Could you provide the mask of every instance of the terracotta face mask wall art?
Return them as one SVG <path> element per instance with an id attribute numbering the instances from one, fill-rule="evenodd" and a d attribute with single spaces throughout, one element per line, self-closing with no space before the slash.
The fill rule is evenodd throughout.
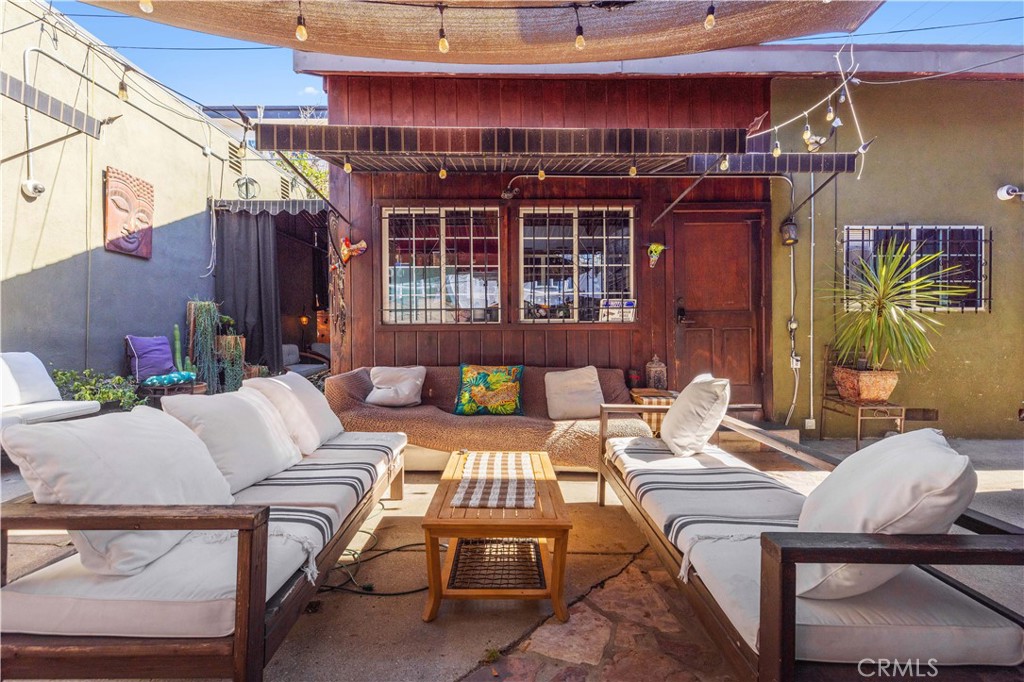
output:
<path id="1" fill-rule="evenodd" d="M 108 167 L 104 175 L 104 185 L 105 205 L 104 209 L 105 243 L 106 250 L 147 259 L 152 258 L 152 243 L 154 200 L 154 187 L 149 183 L 116 168 Z"/>

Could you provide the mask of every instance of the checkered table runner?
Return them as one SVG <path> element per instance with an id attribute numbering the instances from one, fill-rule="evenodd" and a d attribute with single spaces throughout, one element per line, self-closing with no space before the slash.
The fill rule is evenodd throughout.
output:
<path id="1" fill-rule="evenodd" d="M 451 501 L 452 507 L 479 508 L 533 508 L 535 504 L 536 490 L 535 477 L 529 453 L 511 452 L 472 452 L 467 454 L 461 481 Z"/>

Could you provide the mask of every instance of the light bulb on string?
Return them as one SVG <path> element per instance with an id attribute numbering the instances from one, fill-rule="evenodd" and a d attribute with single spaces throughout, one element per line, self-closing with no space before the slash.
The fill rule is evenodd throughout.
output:
<path id="1" fill-rule="evenodd" d="M 447 162 L 447 158 L 445 157 L 442 162 L 441 166 L 438 172 L 438 177 L 442 180 L 446 179 L 448 174 L 446 166 Z"/>
<path id="2" fill-rule="evenodd" d="M 728 156 L 722 156 L 722 157 L 719 163 L 719 170 L 724 171 L 728 171 L 730 166 L 729 163 Z"/>
<path id="3" fill-rule="evenodd" d="M 635 163 L 629 167 L 628 173 L 630 177 L 636 177 L 638 174 L 638 169 Z"/>
<path id="4" fill-rule="evenodd" d="M 841 104 L 846 102 L 847 98 L 847 92 L 845 86 L 840 89 L 838 98 L 838 102 Z"/>
<path id="5" fill-rule="evenodd" d="M 438 46 L 438 50 L 443 54 L 447 54 L 450 49 L 450 44 L 446 37 L 443 14 L 445 6 L 441 4 L 437 5 L 440 16 L 441 23 L 438 34 L 439 35 Z"/>
<path id="6" fill-rule="evenodd" d="M 150 14 L 154 12 L 154 8 L 152 0 L 139 0 L 139 8 L 143 13 Z"/>
<path id="7" fill-rule="evenodd" d="M 353 171 L 353 167 L 348 156 L 346 155 L 343 166 L 343 171 L 347 174 L 351 174 Z"/>
<path id="8" fill-rule="evenodd" d="M 833 107 L 830 102 L 827 108 L 825 117 L 827 121 L 831 122 L 835 117 L 835 113 Z"/>
<path id="9" fill-rule="evenodd" d="M 541 181 L 545 180 L 546 176 L 546 174 L 542 166 L 540 166 L 537 173 L 537 179 Z"/>
<path id="10" fill-rule="evenodd" d="M 703 24 L 705 29 L 709 31 L 715 27 L 716 23 L 715 12 L 715 7 L 712 3 L 707 10 L 706 17 Z"/>
<path id="11" fill-rule="evenodd" d="M 574 45 L 577 50 L 584 50 L 586 43 L 583 33 L 583 28 L 580 21 L 579 14 L 579 8 L 578 4 L 573 6 L 575 12 L 577 23 L 575 34 L 576 35 Z"/>
<path id="12" fill-rule="evenodd" d="M 780 157 L 782 153 L 780 142 L 777 140 L 775 140 L 773 145 L 772 152 L 772 156 L 776 158 Z"/>
<path id="13" fill-rule="evenodd" d="M 301 0 L 299 0 L 298 7 L 299 5 L 299 11 L 296 23 L 295 34 L 296 39 L 301 42 L 305 42 L 308 38 L 308 32 L 306 26 L 304 17 L 302 13 L 302 7 Z"/>
<path id="14" fill-rule="evenodd" d="M 811 138 L 812 134 L 807 115 L 805 112 L 805 124 L 802 136 L 805 141 L 809 140 Z"/>
<path id="15" fill-rule="evenodd" d="M 124 102 L 129 101 L 129 94 L 127 85 L 125 80 L 123 79 L 119 82 L 117 94 L 118 99 Z"/>

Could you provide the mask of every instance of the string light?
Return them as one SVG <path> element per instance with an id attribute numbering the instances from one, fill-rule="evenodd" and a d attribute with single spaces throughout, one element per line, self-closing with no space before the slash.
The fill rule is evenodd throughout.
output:
<path id="1" fill-rule="evenodd" d="M 776 158 L 780 157 L 782 153 L 780 142 L 777 140 L 775 140 L 773 145 L 772 152 L 772 156 Z"/>
<path id="2" fill-rule="evenodd" d="M 809 140 L 812 135 L 811 129 L 808 121 L 807 120 L 807 115 L 805 112 L 805 124 L 802 136 L 805 141 Z"/>
<path id="3" fill-rule="evenodd" d="M 444 19 L 443 14 L 445 7 L 442 3 L 437 5 L 440 16 L 441 25 L 439 31 L 438 50 L 443 54 L 447 54 L 451 48 L 448 39 L 447 41 L 444 25 Z"/>
<path id="4" fill-rule="evenodd" d="M 438 177 L 442 180 L 446 179 L 448 173 L 446 167 L 447 161 L 447 157 L 445 156 L 442 161 L 441 167 L 438 172 Z"/>
<path id="5" fill-rule="evenodd" d="M 125 102 L 129 101 L 129 94 L 126 82 L 123 78 L 119 83 L 117 95 L 119 100 Z"/>
<path id="6" fill-rule="evenodd" d="M 348 155 L 346 155 L 343 166 L 343 171 L 347 174 L 351 174 L 353 171 L 353 167 L 349 159 Z"/>
<path id="7" fill-rule="evenodd" d="M 540 165 L 537 174 L 537 179 L 541 181 L 545 180 L 546 176 L 546 174 L 544 170 L 542 165 Z"/>
<path id="8" fill-rule="evenodd" d="M 835 113 L 830 99 L 826 112 L 826 121 L 832 121 L 835 117 Z"/>
<path id="9" fill-rule="evenodd" d="M 579 5 L 573 5 L 577 22 L 576 30 L 575 47 L 578 50 L 582 50 L 585 48 L 586 44 L 583 33 L 583 28 L 580 21 L 579 14 Z"/>
<path id="10" fill-rule="evenodd" d="M 301 0 L 299 0 L 298 6 L 300 7 L 295 30 L 295 38 L 301 42 L 305 42 L 308 38 L 308 32 L 306 26 L 304 17 L 302 13 L 302 7 Z"/>
<path id="11" fill-rule="evenodd" d="M 840 104 L 845 103 L 847 99 L 847 92 L 845 86 L 839 90 L 839 95 L 838 100 Z"/>
<path id="12" fill-rule="evenodd" d="M 154 12 L 154 8 L 152 0 L 139 0 L 139 8 L 143 13 L 150 14 Z"/>
<path id="13" fill-rule="evenodd" d="M 704 21 L 704 28 L 709 31 L 715 27 L 716 23 L 715 12 L 715 7 L 712 3 L 707 10 L 706 17 Z"/>
<path id="14" fill-rule="evenodd" d="M 723 155 L 719 163 L 719 169 L 722 171 L 728 171 L 730 166 L 729 167 L 729 163 L 728 156 Z"/>
<path id="15" fill-rule="evenodd" d="M 638 169 L 636 163 L 636 157 L 634 154 L 633 163 L 629 168 L 628 173 L 630 177 L 636 177 L 638 173 Z"/>

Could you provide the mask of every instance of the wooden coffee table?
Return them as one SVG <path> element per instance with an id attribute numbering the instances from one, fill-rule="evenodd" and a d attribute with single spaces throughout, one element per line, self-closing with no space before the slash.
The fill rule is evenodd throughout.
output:
<path id="1" fill-rule="evenodd" d="M 429 594 L 422 618 L 427 623 L 436 618 L 442 599 L 550 599 L 556 616 L 563 622 L 569 619 L 564 597 L 564 585 L 568 535 L 572 525 L 547 452 L 529 452 L 537 488 L 534 508 L 469 508 L 452 506 L 451 501 L 459 486 L 468 453 L 463 451 L 452 454 L 422 523 L 425 534 Z M 449 541 L 445 565 L 441 570 L 440 543 L 443 537 Z"/>

